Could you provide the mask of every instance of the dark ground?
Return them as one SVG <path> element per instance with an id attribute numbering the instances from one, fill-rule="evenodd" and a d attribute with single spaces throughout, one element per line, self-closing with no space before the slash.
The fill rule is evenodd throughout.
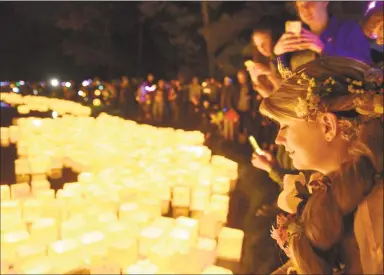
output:
<path id="1" fill-rule="evenodd" d="M 242 274 L 268 274 L 280 265 L 281 261 L 279 251 L 275 243 L 269 236 L 274 217 L 255 217 L 255 211 L 264 203 L 272 202 L 278 193 L 278 185 L 272 182 L 266 173 L 255 168 L 250 164 L 251 149 L 248 144 L 242 145 L 232 142 L 228 142 L 213 136 L 207 145 L 212 150 L 213 154 L 223 155 L 239 163 L 239 177 L 237 185 L 230 197 L 230 208 L 228 220 L 228 226 L 244 230 L 245 234 L 245 238 L 243 246 L 243 257 L 240 269 Z M 15 182 L 14 169 L 14 161 L 16 157 L 16 149 L 13 144 L 11 147 L 1 147 L 1 172 L 0 174 L 1 184 L 12 184 Z M 1 127 L 6 127 L 11 126 L 13 117 L 20 117 L 15 108 L 1 108 Z M 50 180 L 52 185 L 56 189 L 61 188 L 64 182 L 76 181 L 77 175 L 67 168 L 63 174 L 63 178 L 58 180 Z M 39 113 L 35 112 L 27 116 L 48 117 L 50 114 Z"/>

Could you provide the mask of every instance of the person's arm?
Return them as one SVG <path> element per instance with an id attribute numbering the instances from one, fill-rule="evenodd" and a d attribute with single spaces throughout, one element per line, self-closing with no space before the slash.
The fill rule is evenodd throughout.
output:
<path id="1" fill-rule="evenodd" d="M 291 75 L 291 71 L 290 60 L 292 51 L 293 53 L 300 49 L 299 46 L 301 42 L 300 36 L 296 35 L 292 33 L 288 33 L 286 32 L 280 37 L 279 41 L 275 44 L 273 52 L 274 56 L 276 56 L 276 61 L 278 70 L 283 79 Z"/>
<path id="2" fill-rule="evenodd" d="M 136 100 L 139 101 L 140 101 L 141 91 L 141 86 L 139 86 L 136 91 Z"/>
<path id="3" fill-rule="evenodd" d="M 236 110 L 237 108 L 236 95 L 237 91 L 237 87 L 236 87 L 233 85 L 231 85 L 231 89 L 229 90 L 230 92 L 229 98 L 230 108 Z"/>
<path id="4" fill-rule="evenodd" d="M 278 77 L 273 73 L 267 76 L 266 77 L 268 82 L 272 85 L 266 85 L 263 81 L 259 81 L 256 85 L 256 83 L 254 83 L 253 87 L 263 98 L 267 98 L 268 97 L 273 93 L 278 90 L 278 89 L 281 85 L 281 78 Z"/>
<path id="5" fill-rule="evenodd" d="M 273 86 L 273 89 L 272 93 L 278 90 L 280 87 L 282 83 L 282 79 L 279 77 L 274 73 L 269 76 L 268 77 L 268 78 L 271 82 Z"/>

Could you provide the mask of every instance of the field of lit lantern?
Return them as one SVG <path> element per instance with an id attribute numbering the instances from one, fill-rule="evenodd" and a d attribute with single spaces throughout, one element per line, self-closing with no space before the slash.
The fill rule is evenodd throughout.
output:
<path id="1" fill-rule="evenodd" d="M 72 109 L 62 101 L 44 102 L 44 98 L 40 98 L 39 102 L 60 114 L 57 118 L 41 119 L 31 117 L 18 119 L 16 125 L 1 129 L 1 144 L 8 147 L 11 142 L 16 144 L 18 157 L 15 161 L 16 184 L 1 186 L 1 274 L 60 274 L 78 272 L 85 274 L 231 274 L 230 270 L 214 265 L 219 260 L 238 262 L 242 253 L 243 231 L 225 227 L 229 205 L 229 193 L 236 185 L 238 164 L 221 156 L 212 155 L 208 147 L 203 146 L 204 138 L 202 133 L 140 125 L 134 122 L 103 114 L 96 118 L 90 117 L 84 106 L 71 105 Z M 79 174 L 77 182 L 69 182 L 56 192 L 50 187 L 49 178 L 61 178 L 64 166 Z M 30 101 L 12 102 L 8 103 L 31 108 Z"/>

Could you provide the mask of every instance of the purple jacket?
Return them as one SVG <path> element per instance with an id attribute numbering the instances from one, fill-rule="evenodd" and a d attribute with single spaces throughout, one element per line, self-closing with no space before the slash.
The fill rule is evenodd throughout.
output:
<path id="1" fill-rule="evenodd" d="M 328 26 L 320 35 L 320 39 L 324 44 L 324 48 L 321 56 L 340 56 L 353 58 L 370 64 L 372 62 L 370 54 L 370 45 L 369 41 L 364 34 L 361 26 L 357 22 L 350 20 L 342 20 L 333 16 L 329 20 Z M 290 68 L 290 59 L 291 53 L 287 53 L 282 55 L 278 56 L 278 61 L 285 67 Z"/>

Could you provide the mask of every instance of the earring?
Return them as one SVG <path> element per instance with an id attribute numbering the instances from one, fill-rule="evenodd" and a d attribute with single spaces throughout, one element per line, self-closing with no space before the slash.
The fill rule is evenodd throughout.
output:
<path id="1" fill-rule="evenodd" d="M 327 142 L 331 142 L 332 140 L 333 139 L 329 136 L 327 136 L 326 139 Z"/>

